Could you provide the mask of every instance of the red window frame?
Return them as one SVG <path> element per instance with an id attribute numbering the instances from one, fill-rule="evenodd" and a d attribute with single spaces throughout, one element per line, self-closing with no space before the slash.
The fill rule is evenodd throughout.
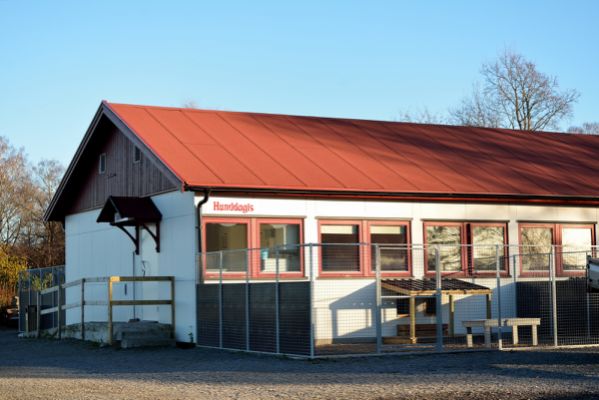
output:
<path id="1" fill-rule="evenodd" d="M 388 277 L 412 277 L 412 259 L 411 236 L 411 226 L 410 221 L 368 220 L 366 223 L 365 237 L 368 239 L 364 241 L 371 244 L 368 248 L 366 259 L 366 276 L 374 276 L 376 272 L 372 267 L 372 258 L 373 260 L 372 250 L 374 242 L 372 241 L 371 230 L 371 226 L 401 226 L 406 228 L 406 245 L 408 267 L 407 271 L 381 271 L 381 276 Z"/>
<path id="2" fill-rule="evenodd" d="M 298 271 L 279 271 L 279 277 L 296 278 L 304 277 L 304 247 L 302 246 L 304 242 L 303 237 L 304 237 L 303 230 L 303 220 L 299 219 L 275 218 L 253 218 L 255 233 L 254 231 L 255 247 L 261 249 L 262 247 L 260 241 L 260 225 L 265 224 L 280 224 L 299 225 L 299 238 L 300 270 Z M 260 253 L 259 251 L 253 256 L 259 258 L 256 260 L 252 260 L 252 265 L 254 266 L 253 277 L 270 278 L 275 278 L 277 273 L 261 272 Z"/>
<path id="3" fill-rule="evenodd" d="M 589 229 L 591 232 L 591 246 L 595 246 L 596 242 L 595 225 L 591 223 L 587 224 L 583 223 L 545 223 L 525 222 L 523 223 L 519 223 L 518 229 L 519 233 L 519 245 L 523 247 L 522 234 L 523 228 L 532 227 L 543 227 L 552 229 L 552 245 L 558 246 L 562 246 L 562 232 L 563 228 L 580 228 Z M 564 270 L 563 265 L 563 259 L 561 255 L 556 257 L 555 264 L 556 275 L 565 277 L 572 276 L 584 276 L 587 272 L 584 270 Z M 521 277 L 545 277 L 549 275 L 549 270 L 545 271 L 524 271 L 522 259 L 520 256 L 519 271 Z"/>
<path id="4" fill-rule="evenodd" d="M 251 248 L 252 237 L 251 220 L 248 218 L 222 217 L 205 217 L 202 221 L 202 248 L 204 251 L 202 255 L 203 259 L 203 269 L 204 277 L 208 279 L 213 278 L 220 278 L 220 273 L 209 272 L 207 268 L 206 256 L 207 242 L 207 225 L 212 223 L 245 224 L 247 227 L 247 248 Z M 223 279 L 242 279 L 246 277 L 246 272 L 227 272 L 223 271 L 222 275 Z M 250 262 L 250 276 L 252 273 L 252 262 Z"/>
<path id="5" fill-rule="evenodd" d="M 467 222 L 466 225 L 467 240 L 469 245 L 468 250 L 467 268 L 469 276 L 487 276 L 489 275 L 496 276 L 496 270 L 486 271 L 474 271 L 474 258 L 473 251 L 475 245 L 473 241 L 473 227 L 502 227 L 504 234 L 503 252 L 504 260 L 504 264 L 500 274 L 502 276 L 509 276 L 509 257 L 508 246 L 509 242 L 508 235 L 508 224 L 504 222 Z"/>
<path id="6" fill-rule="evenodd" d="M 423 226 L 424 262 L 425 275 L 430 277 L 436 275 L 436 271 L 428 269 L 428 253 L 427 226 L 456 226 L 460 228 L 461 262 L 461 267 L 460 271 L 441 271 L 442 276 L 495 276 L 497 271 L 474 271 L 473 261 L 474 261 L 472 245 L 472 228 L 481 226 L 502 227 L 504 230 L 504 245 L 503 250 L 505 258 L 504 265 L 501 272 L 501 276 L 509 276 L 507 257 L 508 254 L 506 245 L 508 244 L 508 224 L 505 222 L 493 222 L 443 221 L 424 221 Z"/>
<path id="7" fill-rule="evenodd" d="M 366 253 L 365 249 L 366 245 L 360 245 L 359 249 L 358 264 L 358 271 L 323 271 L 322 242 L 322 226 L 329 225 L 351 225 L 358 226 L 359 231 L 358 234 L 358 239 L 360 243 L 364 243 L 363 239 L 364 237 L 364 230 L 367 224 L 362 220 L 318 220 L 318 235 L 319 243 L 321 243 L 319 254 L 319 269 L 318 267 L 319 277 L 362 277 L 366 276 L 364 265 L 366 265 L 365 262 Z"/>
<path id="8" fill-rule="evenodd" d="M 359 255 L 359 271 L 323 271 L 322 251 L 319 251 L 319 277 L 329 278 L 348 277 L 360 278 L 361 277 L 371 277 L 375 275 L 371 265 L 372 255 L 371 226 L 383 225 L 390 226 L 405 226 L 406 230 L 408 261 L 408 271 L 381 271 L 381 276 L 386 277 L 403 277 L 412 276 L 412 260 L 411 237 L 411 225 L 410 221 L 402 220 L 375 220 L 333 219 L 323 219 L 318 221 L 318 238 L 320 243 L 322 243 L 322 225 L 354 225 L 359 227 L 358 238 L 360 244 Z"/>
<path id="9" fill-rule="evenodd" d="M 301 278 L 305 276 L 304 261 L 304 252 L 302 247 L 304 240 L 303 220 L 299 218 L 295 219 L 283 218 L 254 218 L 232 217 L 204 217 L 202 221 L 202 248 L 206 250 L 206 225 L 212 223 L 235 223 L 246 224 L 248 228 L 247 235 L 247 249 L 251 249 L 252 252 L 249 258 L 249 277 L 254 279 L 259 278 L 271 279 L 275 277 L 275 273 L 261 272 L 260 263 L 260 224 L 276 223 L 279 224 L 283 223 L 299 225 L 300 267 L 300 271 L 296 271 L 288 272 L 284 271 L 279 273 L 279 277 L 283 279 L 288 278 Z M 246 279 L 246 272 L 223 272 L 223 279 Z M 218 279 L 221 274 L 207 271 L 207 266 L 204 258 L 203 267 L 203 271 L 205 279 Z M 205 254 L 201 256 L 205 257 Z"/>
<path id="10" fill-rule="evenodd" d="M 436 271 L 428 269 L 428 250 L 427 231 L 427 227 L 432 226 L 445 226 L 460 227 L 460 245 L 462 245 L 461 250 L 461 267 L 460 271 L 441 271 L 442 276 L 452 275 L 457 276 L 461 276 L 466 275 L 466 265 L 467 253 L 465 250 L 464 242 L 465 234 L 465 224 L 462 222 L 440 221 L 425 221 L 423 224 L 423 237 L 424 249 L 423 253 L 425 275 L 430 276 L 436 275 Z"/>

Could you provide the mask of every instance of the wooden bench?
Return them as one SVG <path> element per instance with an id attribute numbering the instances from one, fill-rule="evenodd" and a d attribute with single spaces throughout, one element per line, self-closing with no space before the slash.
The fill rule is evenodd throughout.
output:
<path id="1" fill-rule="evenodd" d="M 519 326 L 530 326 L 532 329 L 532 346 L 538 346 L 538 339 L 537 328 L 540 324 L 540 318 L 503 318 L 501 321 L 502 326 L 508 327 L 512 327 L 512 335 L 513 345 L 519 345 L 519 339 L 518 330 Z M 480 319 L 478 320 L 472 320 L 462 321 L 463 326 L 467 329 L 467 345 L 469 348 L 473 347 L 472 328 L 484 328 L 484 335 L 485 347 L 491 347 L 491 329 L 498 327 L 498 319 Z"/>

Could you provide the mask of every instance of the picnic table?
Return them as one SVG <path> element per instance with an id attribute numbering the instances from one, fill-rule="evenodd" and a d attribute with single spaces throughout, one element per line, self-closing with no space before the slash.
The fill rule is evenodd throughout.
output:
<path id="1" fill-rule="evenodd" d="M 540 318 L 501 318 L 501 326 L 512 327 L 512 340 L 514 345 L 519 345 L 519 337 L 518 330 L 519 326 L 530 326 L 532 329 L 532 346 L 538 346 L 538 339 L 537 328 L 540 324 Z M 485 347 L 491 347 L 491 329 L 498 327 L 498 319 L 478 319 L 476 320 L 466 320 L 461 322 L 467 331 L 467 345 L 469 348 L 473 347 L 472 330 L 474 327 L 484 328 L 484 335 Z"/>

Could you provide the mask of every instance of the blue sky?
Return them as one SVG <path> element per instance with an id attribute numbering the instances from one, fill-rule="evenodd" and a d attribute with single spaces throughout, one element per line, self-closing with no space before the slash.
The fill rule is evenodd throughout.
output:
<path id="1" fill-rule="evenodd" d="M 13 145 L 24 147 L 33 160 L 54 157 L 67 165 L 102 99 L 117 102 L 177 106 L 192 100 L 202 107 L 232 110 L 393 120 L 401 110 L 416 112 L 424 109 L 441 114 L 469 93 L 483 62 L 489 62 L 506 47 L 517 51 L 536 62 L 541 71 L 557 76 L 562 87 L 578 89 L 581 93 L 571 124 L 599 120 L 599 2 L 595 1 L 343 1 L 118 1 L 0 0 L 0 135 L 8 137 Z"/>

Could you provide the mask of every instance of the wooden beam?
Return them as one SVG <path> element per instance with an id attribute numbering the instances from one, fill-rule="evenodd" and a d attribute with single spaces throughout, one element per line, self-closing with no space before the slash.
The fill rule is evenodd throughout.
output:
<path id="1" fill-rule="evenodd" d="M 114 300 L 109 303 L 113 306 L 143 305 L 170 305 L 172 304 L 171 300 Z"/>
<path id="2" fill-rule="evenodd" d="M 413 345 L 417 342 L 416 333 L 416 298 L 412 296 L 409 300 L 409 304 L 410 326 L 410 340 Z"/>
<path id="3" fill-rule="evenodd" d="M 113 289 L 112 285 L 113 283 L 112 279 L 114 277 L 111 277 L 111 278 L 108 282 L 108 344 L 112 346 L 113 338 L 113 314 L 112 306 L 113 300 L 112 302 Z"/>
<path id="4" fill-rule="evenodd" d="M 80 319 L 81 327 L 80 331 L 81 339 L 83 342 L 85 339 L 85 278 L 83 278 L 82 280 L 81 278 L 80 295 L 81 308 L 80 311 Z"/>

